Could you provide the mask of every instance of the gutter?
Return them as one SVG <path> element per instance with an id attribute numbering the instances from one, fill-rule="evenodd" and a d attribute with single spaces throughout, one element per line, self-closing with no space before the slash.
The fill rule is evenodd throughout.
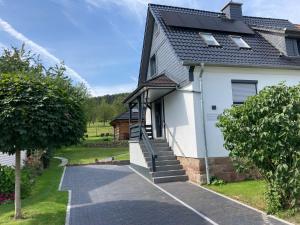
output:
<path id="1" fill-rule="evenodd" d="M 210 176 L 209 171 L 208 156 L 207 139 L 206 131 L 205 114 L 204 104 L 203 85 L 203 76 L 205 63 L 201 63 L 201 68 L 199 76 L 199 81 L 200 91 L 202 92 L 200 101 L 200 105 L 202 110 L 202 122 L 204 137 L 204 142 L 205 160 L 205 164 L 206 174 L 207 184 L 210 184 Z"/>
<path id="2" fill-rule="evenodd" d="M 295 70 L 300 70 L 300 64 L 299 66 L 279 65 L 278 66 L 272 65 L 268 65 L 264 64 L 258 65 L 234 64 L 216 63 L 205 63 L 206 66 L 217 67 L 228 67 L 247 68 L 253 68 L 272 69 L 282 69 Z M 202 66 L 200 65 L 204 63 L 200 63 L 196 61 L 185 60 L 182 64 L 184 66 Z M 278 53 L 278 57 L 280 57 L 280 53 Z"/>

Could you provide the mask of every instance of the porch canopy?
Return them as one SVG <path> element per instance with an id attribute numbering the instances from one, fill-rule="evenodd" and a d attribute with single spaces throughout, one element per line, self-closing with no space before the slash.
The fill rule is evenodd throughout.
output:
<path id="1" fill-rule="evenodd" d="M 141 118 L 145 118 L 146 108 L 151 108 L 151 103 L 157 100 L 175 90 L 178 84 L 169 78 L 164 74 L 155 77 L 139 85 L 137 89 L 132 92 L 123 102 L 129 105 L 129 113 L 130 111 L 129 121 L 130 125 L 132 121 L 132 109 L 137 107 L 139 112 L 138 119 L 138 123 L 134 125 L 130 126 L 130 137 L 133 138 L 141 137 L 141 127 L 146 120 Z"/>

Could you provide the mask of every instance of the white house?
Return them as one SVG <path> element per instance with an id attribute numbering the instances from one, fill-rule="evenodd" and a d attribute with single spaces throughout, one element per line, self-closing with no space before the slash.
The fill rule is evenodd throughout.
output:
<path id="1" fill-rule="evenodd" d="M 216 126 L 217 116 L 234 104 L 242 104 L 248 96 L 254 95 L 266 86 L 278 84 L 281 80 L 290 85 L 298 84 L 300 80 L 300 27 L 284 19 L 278 19 L 244 16 L 242 12 L 242 4 L 230 2 L 219 12 L 212 12 L 160 5 L 149 4 L 145 32 L 138 86 L 125 101 L 132 108 L 139 107 L 140 118 L 145 117 L 146 124 L 141 123 L 131 125 L 130 155 L 131 165 L 151 178 L 156 182 L 164 182 L 191 179 L 191 181 L 203 183 L 210 176 L 216 176 L 225 180 L 237 180 L 243 178 L 235 173 L 227 151 L 223 146 L 223 138 L 221 132 Z"/>
<path id="2" fill-rule="evenodd" d="M 0 153 L 0 165 L 14 166 L 15 164 L 15 155 L 11 155 Z M 24 165 L 24 161 L 26 158 L 26 151 L 22 151 L 21 154 L 21 165 Z"/>

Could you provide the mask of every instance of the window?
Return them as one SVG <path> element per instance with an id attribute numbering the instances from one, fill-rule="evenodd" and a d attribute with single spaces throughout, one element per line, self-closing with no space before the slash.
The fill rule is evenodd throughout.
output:
<path id="1" fill-rule="evenodd" d="M 156 57 L 154 54 L 150 59 L 150 76 L 154 76 L 156 73 Z"/>
<path id="2" fill-rule="evenodd" d="M 220 45 L 211 33 L 199 33 L 200 35 L 208 46 L 220 46 Z"/>
<path id="3" fill-rule="evenodd" d="M 297 40 L 297 45 L 298 55 L 300 55 L 300 40 Z"/>
<path id="4" fill-rule="evenodd" d="M 159 27 L 158 29 L 158 25 L 155 21 L 154 25 L 153 30 L 154 35 L 158 35 Z"/>
<path id="5" fill-rule="evenodd" d="M 250 49 L 251 47 L 241 38 L 243 37 L 237 36 L 231 36 L 231 38 L 238 47 L 241 48 Z"/>
<path id="6" fill-rule="evenodd" d="M 232 88 L 233 104 L 237 105 L 242 104 L 245 102 L 248 97 L 253 96 L 257 94 L 257 81 L 238 80 L 232 80 Z"/>

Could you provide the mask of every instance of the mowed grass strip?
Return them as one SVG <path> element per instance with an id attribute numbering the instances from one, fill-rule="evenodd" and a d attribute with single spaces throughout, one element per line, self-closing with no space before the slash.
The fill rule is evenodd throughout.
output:
<path id="1" fill-rule="evenodd" d="M 69 147 L 63 148 L 61 149 L 56 152 L 56 156 L 59 156 L 67 158 L 69 160 L 69 164 L 82 164 L 95 163 L 95 159 L 101 160 L 110 157 L 115 157 L 115 160 L 129 160 L 129 152 L 128 147 L 109 148 L 89 147 L 75 146 L 71 146 L 73 147 Z"/>
<path id="2" fill-rule="evenodd" d="M 87 132 L 86 134 L 88 135 L 88 139 L 95 139 L 99 138 L 99 137 L 101 133 L 106 134 L 106 133 L 113 134 L 113 128 L 114 127 L 110 126 L 109 122 L 105 123 L 105 127 L 104 124 L 101 122 L 98 122 L 94 123 L 88 124 L 87 128 Z"/>
<path id="3" fill-rule="evenodd" d="M 266 212 L 266 205 L 264 193 L 265 191 L 265 182 L 260 180 L 255 180 L 251 181 L 247 181 L 228 183 L 224 185 L 205 185 L 205 187 L 227 196 L 249 205 L 253 207 L 261 210 Z M 288 211 L 278 212 L 279 217 L 289 221 L 290 222 L 295 224 L 300 225 L 300 211 L 293 215 Z"/>
<path id="4" fill-rule="evenodd" d="M 65 224 L 66 209 L 68 198 L 68 193 L 64 192 L 58 191 L 58 188 L 63 170 L 63 168 L 58 166 L 60 163 L 60 161 L 54 158 L 51 163 L 50 168 L 46 169 L 41 176 L 37 177 L 36 181 L 33 188 L 32 194 L 28 197 L 22 201 L 22 208 L 24 219 L 17 221 L 13 219 L 14 211 L 14 204 L 12 203 L 10 204 L 0 205 L 0 224 L 11 225 L 15 225 L 19 224 L 24 225 L 61 225 Z"/>

